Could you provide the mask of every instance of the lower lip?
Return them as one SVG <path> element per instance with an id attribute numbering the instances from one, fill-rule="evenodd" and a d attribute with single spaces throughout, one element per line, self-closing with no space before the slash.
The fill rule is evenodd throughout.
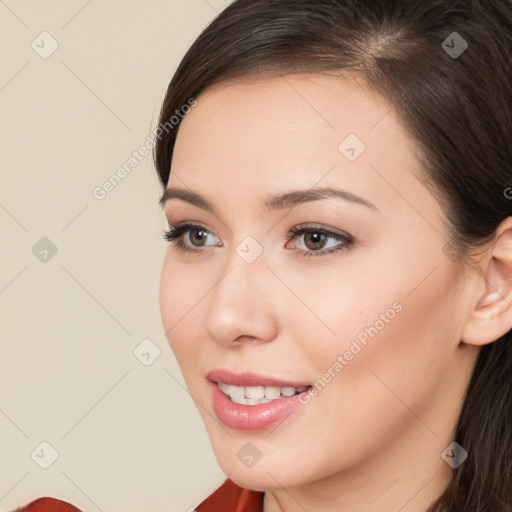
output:
<path id="1" fill-rule="evenodd" d="M 261 430 L 269 427 L 282 420 L 299 407 L 305 405 L 299 399 L 300 396 L 308 393 L 308 390 L 296 395 L 286 398 L 277 399 L 270 402 L 254 405 L 243 405 L 232 402 L 227 395 L 223 393 L 215 382 L 209 382 L 213 396 L 213 407 L 219 419 L 227 426 L 231 428 L 243 430 Z"/>

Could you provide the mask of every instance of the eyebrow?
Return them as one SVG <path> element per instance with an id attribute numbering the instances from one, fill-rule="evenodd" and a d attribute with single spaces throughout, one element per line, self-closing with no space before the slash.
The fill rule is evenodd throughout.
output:
<path id="1" fill-rule="evenodd" d="M 362 205 L 374 210 L 378 211 L 378 209 L 373 203 L 350 192 L 342 189 L 330 187 L 323 187 L 304 190 L 296 190 L 282 194 L 274 195 L 269 197 L 264 201 L 263 206 L 266 211 L 275 211 L 280 210 L 300 204 L 325 199 L 333 198 L 340 199 Z M 167 201 L 173 199 L 180 199 L 191 204 L 199 207 L 216 215 L 216 208 L 211 202 L 201 195 L 186 189 L 175 187 L 165 189 L 159 201 L 160 206 L 163 208 Z"/>

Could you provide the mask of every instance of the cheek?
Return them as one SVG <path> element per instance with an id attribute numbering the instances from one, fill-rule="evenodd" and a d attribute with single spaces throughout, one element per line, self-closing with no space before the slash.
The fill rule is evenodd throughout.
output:
<path id="1" fill-rule="evenodd" d="M 311 277 L 307 276 L 302 278 L 302 282 L 295 287 L 302 290 L 303 304 L 299 303 L 291 297 L 283 317 L 288 319 L 287 326 L 295 325 L 295 342 L 304 344 L 303 349 L 308 352 L 308 359 L 315 361 L 314 367 L 318 370 L 323 370 L 336 361 L 338 356 L 346 355 L 346 360 L 351 362 L 357 360 L 365 359 L 365 353 L 373 351 L 378 339 L 382 339 L 390 329 L 390 325 L 399 322 L 399 318 L 404 316 L 403 299 L 396 282 L 394 286 L 375 286 L 374 281 L 368 276 L 364 278 L 345 272 L 332 272 L 325 278 L 317 273 Z"/>
<path id="2" fill-rule="evenodd" d="M 389 267 L 394 269 L 393 273 L 385 273 L 382 269 L 370 270 L 363 276 L 347 272 L 333 276 L 328 280 L 317 279 L 315 283 L 303 282 L 309 313 L 295 302 L 288 312 L 288 318 L 293 318 L 297 328 L 296 339 L 300 341 L 318 375 L 329 379 L 328 371 L 331 375 L 343 373 L 374 387 L 385 387 L 370 370 L 374 370 L 387 383 L 408 393 L 407 386 L 412 383 L 414 388 L 422 379 L 425 385 L 434 385 L 436 376 L 441 373 L 449 356 L 450 341 L 455 335 L 453 326 L 456 315 L 453 292 L 449 285 L 450 279 L 449 268 L 441 266 L 418 286 L 422 275 L 415 265 L 395 262 Z"/>
<path id="3" fill-rule="evenodd" d="M 167 338 L 180 366 L 189 358 L 195 357 L 193 351 L 198 350 L 198 344 L 192 341 L 199 339 L 198 335 L 202 329 L 199 322 L 193 320 L 198 318 L 195 310 L 205 293 L 205 285 L 200 279 L 195 283 L 190 272 L 186 270 L 170 258 L 166 258 L 163 264 L 160 279 L 159 293 L 160 311 L 163 325 Z"/>
<path id="4" fill-rule="evenodd" d="M 336 394 L 350 410 L 361 409 L 361 397 L 365 397 L 364 414 L 378 420 L 379 411 L 383 414 L 399 405 L 397 396 L 411 407 L 422 407 L 434 391 L 450 359 L 450 351 L 456 336 L 454 325 L 456 314 L 453 297 L 448 286 L 449 274 L 438 268 L 437 273 L 415 290 L 413 285 L 419 281 L 417 277 L 409 279 L 403 276 L 388 287 L 360 285 L 358 289 L 349 294 L 335 287 L 323 292 L 338 298 L 334 301 L 319 300 L 317 309 L 323 312 L 323 319 L 336 333 L 323 339 L 321 353 L 309 350 L 322 381 L 329 381 L 330 393 Z"/>

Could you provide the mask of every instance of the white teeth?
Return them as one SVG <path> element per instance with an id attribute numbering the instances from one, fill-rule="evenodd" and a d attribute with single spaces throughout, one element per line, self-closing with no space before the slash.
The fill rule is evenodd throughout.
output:
<path id="1" fill-rule="evenodd" d="M 244 393 L 244 388 L 238 386 L 228 385 L 227 391 L 224 392 L 229 395 L 233 398 L 239 399 L 243 399 L 245 398 Z"/>
<path id="2" fill-rule="evenodd" d="M 226 395 L 230 396 L 231 400 L 236 403 L 246 405 L 254 405 L 267 402 L 284 397 L 289 397 L 306 390 L 309 386 L 304 386 L 296 388 L 289 386 L 282 387 L 274 386 L 239 386 L 229 385 L 218 381 L 217 385 Z"/>
<path id="3" fill-rule="evenodd" d="M 229 387 L 229 385 L 225 383 L 221 382 L 217 382 L 218 387 L 225 393 L 227 394 L 227 391 Z"/>
<path id="4" fill-rule="evenodd" d="M 265 388 L 262 386 L 247 386 L 249 387 L 245 387 L 245 391 L 244 393 L 246 398 L 251 399 L 257 399 L 262 400 L 265 396 Z"/>
<path id="5" fill-rule="evenodd" d="M 275 399 L 279 398 L 281 393 L 281 389 L 280 387 L 272 386 L 265 386 L 265 397 L 269 399 Z"/>
<path id="6" fill-rule="evenodd" d="M 292 396 L 295 394 L 296 390 L 294 387 L 285 387 L 281 388 L 283 395 L 288 396 Z"/>

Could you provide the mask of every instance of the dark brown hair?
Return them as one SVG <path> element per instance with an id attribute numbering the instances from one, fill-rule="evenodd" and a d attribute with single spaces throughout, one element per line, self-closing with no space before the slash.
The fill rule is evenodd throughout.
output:
<path id="1" fill-rule="evenodd" d="M 512 115 L 511 111 L 512 57 L 512 2 L 507 0 L 238 0 L 226 8 L 204 29 L 183 58 L 169 85 L 158 120 L 164 125 L 176 111 L 213 84 L 247 76 L 282 74 L 293 72 L 345 74 L 359 77 L 395 109 L 404 127 L 413 139 L 423 181 L 436 195 L 445 213 L 448 235 L 445 253 L 463 268 L 482 244 L 492 239 L 499 224 L 512 214 L 512 196 L 505 191 L 512 185 Z M 470 455 L 454 472 L 449 486 L 427 512 L 512 512 L 512 330 L 481 349 L 463 402 L 460 416 L 453 437 Z M 154 161 L 162 186 L 167 187 L 176 136 L 179 128 L 178 124 L 155 141 Z"/>

